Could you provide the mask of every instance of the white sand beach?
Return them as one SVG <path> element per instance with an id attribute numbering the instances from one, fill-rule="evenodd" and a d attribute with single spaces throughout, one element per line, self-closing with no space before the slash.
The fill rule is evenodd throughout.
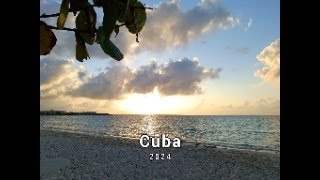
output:
<path id="1" fill-rule="evenodd" d="M 41 179 L 280 179 L 280 153 L 261 152 L 218 148 L 185 143 L 181 143 L 181 148 L 142 148 L 139 143 L 139 139 L 128 139 L 113 137 L 102 137 L 87 135 L 41 130 L 40 133 L 40 175 Z M 157 160 L 149 161 L 150 153 L 160 153 L 171 154 L 171 159 Z"/>

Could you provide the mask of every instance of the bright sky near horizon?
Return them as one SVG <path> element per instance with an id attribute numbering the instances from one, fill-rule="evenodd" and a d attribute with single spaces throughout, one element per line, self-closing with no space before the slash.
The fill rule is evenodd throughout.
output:
<path id="1" fill-rule="evenodd" d="M 145 4 L 157 9 L 147 11 L 147 22 L 140 35 L 140 43 L 135 43 L 135 35 L 128 33 L 125 27 L 121 28 L 118 36 L 111 39 L 125 55 L 124 60 L 117 62 L 104 54 L 99 45 L 87 46 L 91 58 L 83 63 L 79 62 L 75 59 L 75 39 L 73 33 L 64 31 L 54 31 L 58 39 L 57 44 L 49 55 L 40 57 L 40 74 L 41 110 L 93 111 L 124 114 L 216 114 L 220 115 L 247 114 L 280 114 L 280 0 L 264 0 L 260 1 L 244 0 L 239 1 L 229 0 L 203 0 L 199 1 L 175 0 L 164 1 L 150 0 L 140 0 Z M 41 14 L 45 13 L 49 14 L 58 12 L 61 0 L 40 0 Z M 74 27 L 75 16 L 69 12 L 67 27 Z M 96 8 L 98 15 L 98 25 L 102 22 L 103 13 L 101 9 Z M 48 24 L 56 25 L 56 18 L 44 19 Z"/>

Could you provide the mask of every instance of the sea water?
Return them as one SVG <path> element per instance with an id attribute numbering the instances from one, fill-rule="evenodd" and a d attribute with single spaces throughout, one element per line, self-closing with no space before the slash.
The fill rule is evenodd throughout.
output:
<path id="1" fill-rule="evenodd" d="M 212 144 L 219 147 L 256 150 L 263 150 L 276 152 L 280 152 L 280 116 L 226 116 L 179 115 L 68 115 L 64 116 L 40 116 L 40 129 L 49 130 L 73 132 L 98 135 L 103 136 L 117 136 L 133 138 L 140 138 L 142 134 L 147 134 L 151 136 L 155 136 L 163 134 L 169 134 L 169 137 L 177 137 L 186 142 L 193 142 L 207 144 Z"/>

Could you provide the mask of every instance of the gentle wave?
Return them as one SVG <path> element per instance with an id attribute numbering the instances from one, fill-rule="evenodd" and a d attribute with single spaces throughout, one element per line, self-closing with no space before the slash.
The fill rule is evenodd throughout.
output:
<path id="1" fill-rule="evenodd" d="M 280 152 L 280 116 L 195 116 L 165 115 L 121 115 L 99 116 L 81 115 L 79 116 L 40 116 L 40 128 L 43 129 L 76 133 L 82 133 L 90 135 L 107 136 L 114 136 L 128 138 L 138 138 L 143 134 L 147 134 L 155 136 L 162 134 L 169 134 L 169 137 L 178 137 L 185 141 L 207 144 L 213 144 L 219 147 L 255 150 L 262 150 Z"/>

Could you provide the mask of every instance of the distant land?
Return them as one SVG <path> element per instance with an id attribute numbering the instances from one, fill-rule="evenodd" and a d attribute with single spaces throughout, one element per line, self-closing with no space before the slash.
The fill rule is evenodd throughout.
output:
<path id="1" fill-rule="evenodd" d="M 48 110 L 46 111 L 40 111 L 40 115 L 111 115 L 108 113 L 98 113 L 94 111 L 87 111 L 79 112 L 75 112 L 69 111 L 71 112 L 64 111 Z"/>

